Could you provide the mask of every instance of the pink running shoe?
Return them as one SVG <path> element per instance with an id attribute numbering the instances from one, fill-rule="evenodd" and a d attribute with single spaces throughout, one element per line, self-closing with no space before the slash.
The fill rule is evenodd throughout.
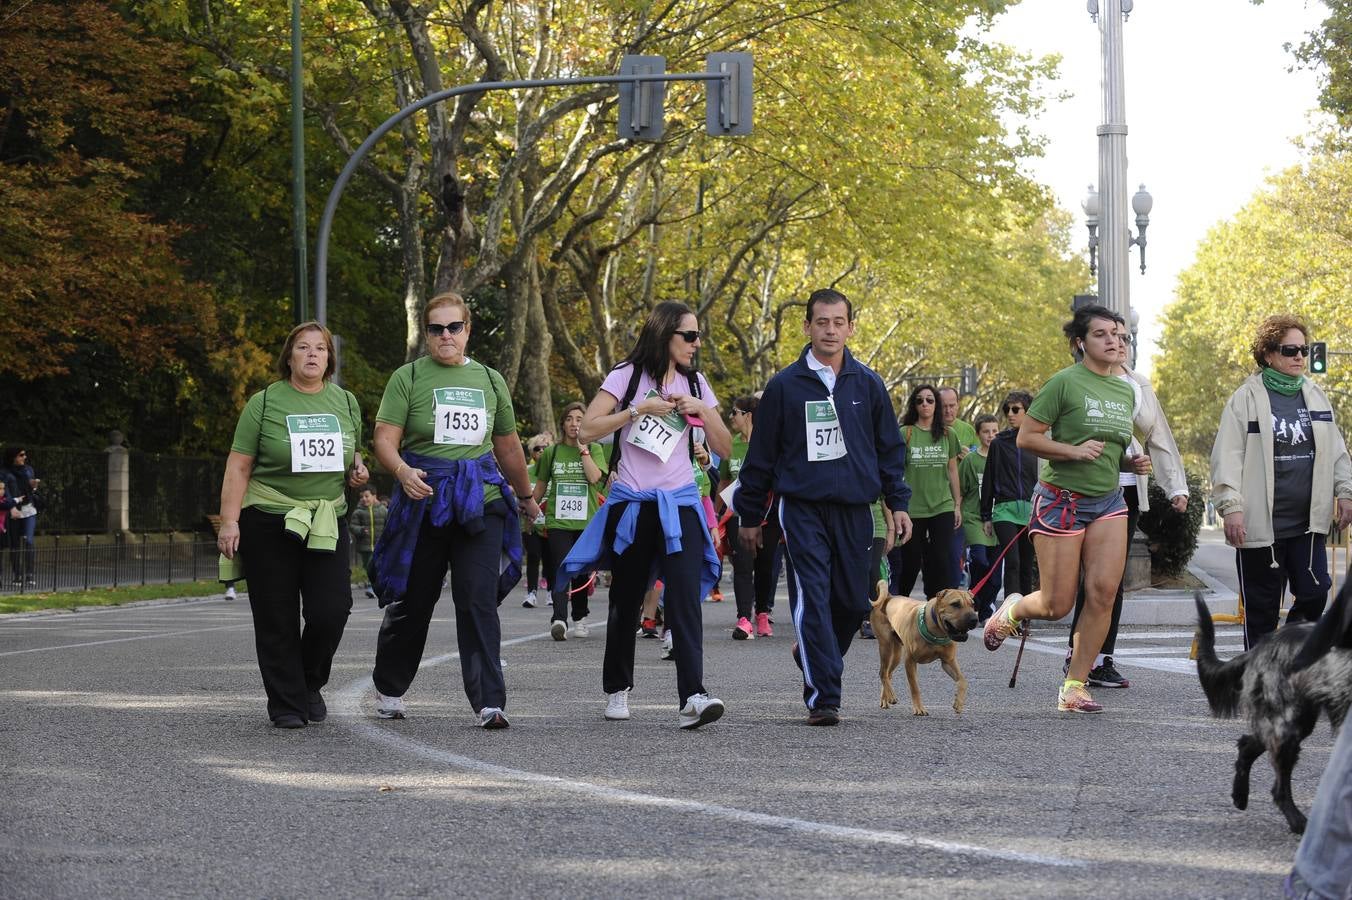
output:
<path id="1" fill-rule="evenodd" d="M 732 634 L 733 640 L 750 640 L 754 638 L 753 628 L 750 620 L 743 616 L 739 618 L 733 630 Z"/>
<path id="2" fill-rule="evenodd" d="M 1102 713 L 1103 706 L 1095 701 L 1088 690 L 1084 685 L 1068 686 L 1063 684 L 1058 695 L 1058 710 L 1080 713 Z"/>
<path id="3" fill-rule="evenodd" d="M 1022 622 L 1011 619 L 1010 613 L 1017 602 L 1022 598 L 1022 594 L 1011 594 L 996 612 L 987 620 L 983 635 L 985 647 L 991 651 L 997 650 L 1005 639 L 1019 632 Z"/>
<path id="4" fill-rule="evenodd" d="M 761 612 L 756 614 L 755 620 L 756 630 L 757 637 L 773 637 L 773 631 L 768 612 Z"/>

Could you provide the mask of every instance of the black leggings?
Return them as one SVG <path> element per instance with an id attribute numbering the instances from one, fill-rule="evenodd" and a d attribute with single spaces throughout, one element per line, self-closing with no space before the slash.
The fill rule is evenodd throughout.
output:
<path id="1" fill-rule="evenodd" d="M 1106 655 L 1113 655 L 1124 601 L 1123 582 L 1119 581 L 1111 614 L 1110 625 L 1101 648 L 1096 652 Z M 1127 486 L 1122 489 L 1127 509 L 1127 547 L 1129 552 L 1132 537 L 1135 533 L 1140 516 L 1138 493 L 1135 486 Z M 1069 645 L 1073 647 L 1074 637 L 1080 616 L 1086 601 L 1082 577 L 1077 591 Z"/>
<path id="2" fill-rule="evenodd" d="M 549 573 L 549 581 L 553 588 L 551 592 L 553 611 L 551 620 L 566 621 L 570 598 L 573 606 L 572 618 L 575 622 L 585 618 L 589 613 L 587 586 L 591 576 L 585 573 L 572 580 L 571 584 L 561 580 L 557 569 Z M 553 565 L 560 566 L 582 532 L 553 528 L 548 531 L 546 539 L 546 555 Z"/>
<path id="3" fill-rule="evenodd" d="M 342 637 L 352 604 L 349 565 L 350 552 L 347 523 L 340 521 L 337 547 L 333 552 L 307 550 L 304 542 L 284 530 L 285 517 L 247 506 L 240 514 L 240 552 L 248 585 L 258 662 L 268 700 L 268 714 L 274 719 L 287 713 L 309 719 L 308 693 L 320 690 L 329 680 L 332 661 Z"/>
<path id="4" fill-rule="evenodd" d="M 893 567 L 891 593 L 896 596 L 907 597 L 923 572 L 923 591 L 926 597 L 932 597 L 942 590 L 956 587 L 954 558 L 955 540 L 954 535 L 955 515 L 950 511 L 933 516 L 913 518 L 914 531 L 910 541 L 898 548 L 894 548 L 889 560 Z"/>
<path id="5" fill-rule="evenodd" d="M 655 565 L 657 575 L 664 583 L 664 618 L 671 631 L 679 701 L 682 707 L 691 695 L 705 692 L 702 682 L 702 622 L 700 589 L 705 529 L 703 510 L 682 506 L 679 511 L 682 536 L 680 552 L 668 554 L 655 500 L 640 503 L 633 543 L 622 554 L 612 559 L 612 579 L 603 668 L 603 689 L 607 694 L 633 687 L 635 640 L 644 595 L 651 583 L 650 575 Z M 613 547 L 618 519 L 628 504 L 616 503 L 603 511 L 608 517 L 604 535 L 604 546 Z"/>
<path id="6" fill-rule="evenodd" d="M 1013 593 L 1028 594 L 1034 590 L 1033 576 L 1035 557 L 1030 538 L 1024 526 L 1008 522 L 993 522 L 998 544 L 995 550 L 996 555 L 1007 547 L 1002 563 L 1002 581 L 1006 597 Z"/>
<path id="7" fill-rule="evenodd" d="M 755 613 L 768 613 L 771 609 L 779 574 L 776 565 L 776 558 L 781 536 L 778 521 L 769 521 L 762 527 L 762 547 L 757 551 L 747 551 L 738 539 L 740 518 L 734 515 L 728 519 L 726 525 L 728 540 L 731 546 L 735 597 L 738 617 L 750 618 Z"/>
<path id="8" fill-rule="evenodd" d="M 536 530 L 522 533 L 524 555 L 526 559 L 526 591 L 536 592 L 542 573 L 545 581 L 546 589 L 550 587 L 555 572 L 551 562 L 546 542 Z"/>

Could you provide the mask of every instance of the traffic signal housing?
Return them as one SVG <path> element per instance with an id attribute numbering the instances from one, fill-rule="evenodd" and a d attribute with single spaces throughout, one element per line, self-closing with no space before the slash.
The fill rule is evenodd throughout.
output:
<path id="1" fill-rule="evenodd" d="M 1326 342 L 1313 342 L 1310 346 L 1310 351 L 1309 366 L 1311 374 L 1325 374 L 1328 370 L 1328 355 Z"/>

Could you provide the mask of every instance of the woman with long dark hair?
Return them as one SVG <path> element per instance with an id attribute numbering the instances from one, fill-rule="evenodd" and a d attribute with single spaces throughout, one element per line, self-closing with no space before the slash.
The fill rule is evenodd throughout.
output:
<path id="1" fill-rule="evenodd" d="M 729 542 L 734 573 L 734 591 L 738 618 L 731 636 L 737 640 L 749 640 L 755 637 L 769 637 L 774 635 L 769 615 L 777 579 L 775 560 L 779 543 L 777 504 L 772 504 L 761 524 L 764 536 L 762 545 L 753 551 L 746 549 L 736 537 L 741 522 L 733 511 L 725 526 L 727 534 L 733 536 Z M 736 482 L 753 433 L 755 414 L 759 401 L 753 394 L 736 398 L 732 412 L 732 453 L 720 462 L 720 492 Z"/>
<path id="2" fill-rule="evenodd" d="M 1112 372 L 1118 361 L 1120 316 L 1098 305 L 1079 308 L 1062 329 L 1072 348 L 1083 355 L 1082 361 L 1057 372 L 1039 392 L 1021 426 L 1017 446 L 1049 462 L 1034 493 L 1030 526 L 1040 574 L 1040 590 L 1026 595 L 1012 593 L 985 625 L 984 644 L 993 652 L 1028 619 L 1058 620 L 1073 609 L 1082 568 L 1086 603 L 1074 635 L 1074 655 L 1058 695 L 1058 710 L 1082 713 L 1102 712 L 1085 685 L 1108 628 L 1115 592 L 1123 574 L 1126 555 L 1127 508 L 1119 484 L 1120 464 L 1133 436 L 1133 390 Z"/>
<path id="3" fill-rule="evenodd" d="M 909 542 L 893 549 L 889 558 L 892 568 L 891 594 L 898 596 L 908 596 L 923 572 L 923 591 L 926 597 L 933 597 L 941 590 L 958 586 L 959 578 L 955 549 L 954 531 L 961 526 L 961 496 L 957 468 L 961 447 L 956 436 L 944 425 L 938 409 L 938 391 L 930 384 L 921 384 L 910 393 L 902 421 L 902 434 L 906 447 L 905 481 L 912 489 L 909 512 L 915 530 Z"/>
<path id="4" fill-rule="evenodd" d="M 714 451 L 723 457 L 731 453 L 731 437 L 717 410 L 717 397 L 694 365 L 701 338 L 697 317 L 685 304 L 664 301 L 654 308 L 643 325 L 634 349 L 610 372 L 585 413 L 579 439 L 586 444 L 618 432 L 611 452 L 613 480 L 604 509 L 588 526 L 561 567 L 559 578 L 572 578 L 592 568 L 611 568 L 612 579 L 603 673 L 607 720 L 629 719 L 628 694 L 633 687 L 634 646 L 643 595 L 655 577 L 663 580 L 665 622 L 671 630 L 682 728 L 695 728 L 719 719 L 725 709 L 722 701 L 709 696 L 703 684 L 701 599 L 718 580 L 720 569 L 692 468 L 693 448 L 698 428 Z"/>

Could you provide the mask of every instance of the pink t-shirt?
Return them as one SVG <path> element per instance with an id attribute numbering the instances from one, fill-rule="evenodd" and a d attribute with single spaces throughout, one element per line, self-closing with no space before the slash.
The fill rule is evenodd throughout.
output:
<path id="1" fill-rule="evenodd" d="M 674 490 L 695 482 L 688 449 L 689 443 L 686 433 L 682 432 L 677 441 L 677 445 L 665 464 L 654 453 L 627 443 L 623 446 L 616 480 L 635 490 Z M 615 397 L 619 401 L 624 398 L 632 373 L 632 365 L 626 364 L 611 371 L 600 388 Z M 633 401 L 636 405 L 658 386 L 647 372 L 642 372 Z M 666 394 L 692 394 L 687 377 L 678 373 L 666 388 Z M 698 374 L 701 401 L 712 408 L 719 406 L 716 397 L 703 375 Z M 634 423 L 626 423 L 615 435 L 616 443 L 626 442 Z"/>

